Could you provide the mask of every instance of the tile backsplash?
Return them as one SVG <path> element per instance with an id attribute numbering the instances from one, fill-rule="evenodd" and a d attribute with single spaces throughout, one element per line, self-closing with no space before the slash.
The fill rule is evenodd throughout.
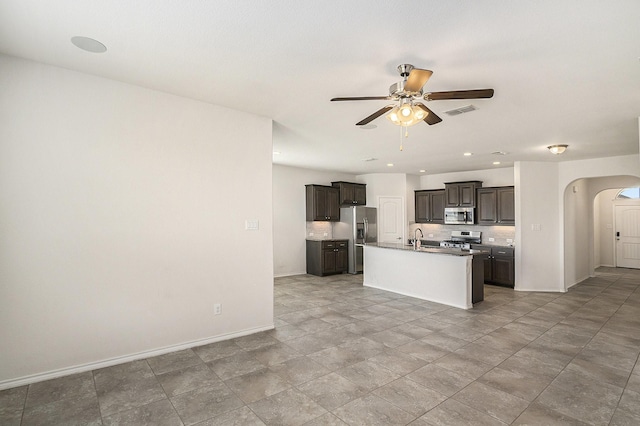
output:
<path id="1" fill-rule="evenodd" d="M 313 222 L 306 222 L 306 239 L 315 239 L 320 240 L 333 238 L 333 231 L 332 222 L 317 221 Z"/>
<path id="2" fill-rule="evenodd" d="M 498 245 L 502 246 L 515 245 L 515 226 L 502 226 L 454 225 L 427 224 L 422 223 L 420 224 L 411 224 L 408 228 L 408 238 L 413 238 L 414 233 L 416 228 L 420 228 L 424 235 L 424 240 L 431 240 L 440 241 L 450 239 L 452 230 L 461 231 L 478 231 L 482 232 L 482 243 L 489 245 Z M 488 241 L 491 237 L 495 241 Z"/>

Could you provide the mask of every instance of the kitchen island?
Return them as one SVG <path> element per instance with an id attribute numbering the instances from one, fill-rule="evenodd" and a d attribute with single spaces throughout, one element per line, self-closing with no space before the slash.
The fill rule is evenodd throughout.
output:
<path id="1" fill-rule="evenodd" d="M 416 250 L 410 245 L 391 243 L 375 243 L 364 245 L 364 286 L 371 287 L 464 309 L 471 309 L 474 303 L 483 300 L 484 272 L 483 259 L 489 254 L 482 250 L 463 250 L 454 248 L 422 247 Z"/>

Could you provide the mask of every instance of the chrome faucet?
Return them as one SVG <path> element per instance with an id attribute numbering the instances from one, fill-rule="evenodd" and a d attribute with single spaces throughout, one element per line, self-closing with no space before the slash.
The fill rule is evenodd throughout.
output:
<path id="1" fill-rule="evenodd" d="M 424 238 L 423 232 L 422 232 L 421 228 L 416 228 L 414 232 L 414 237 L 413 246 L 414 250 L 417 250 L 419 246 L 417 235 L 418 230 L 420 233 L 420 238 Z"/>

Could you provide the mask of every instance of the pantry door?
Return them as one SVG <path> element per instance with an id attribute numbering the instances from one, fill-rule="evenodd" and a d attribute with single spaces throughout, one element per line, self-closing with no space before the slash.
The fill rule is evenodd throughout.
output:
<path id="1" fill-rule="evenodd" d="M 404 240 L 404 230 L 405 226 L 404 215 L 404 201 L 403 197 L 382 196 L 378 198 L 379 242 L 402 243 Z"/>

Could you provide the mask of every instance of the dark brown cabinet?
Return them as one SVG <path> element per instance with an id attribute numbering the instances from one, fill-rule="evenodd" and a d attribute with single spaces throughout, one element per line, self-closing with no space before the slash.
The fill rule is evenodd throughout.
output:
<path id="1" fill-rule="evenodd" d="M 515 265 L 514 248 L 510 247 L 505 247 L 481 245 L 473 245 L 472 249 L 480 249 L 488 251 L 488 256 L 484 260 L 484 282 L 490 284 L 495 284 L 513 288 L 515 283 Z"/>
<path id="2" fill-rule="evenodd" d="M 469 181 L 467 182 L 461 182 L 445 183 L 445 207 L 476 207 L 476 189 L 482 186 L 482 181 Z"/>
<path id="3" fill-rule="evenodd" d="M 514 187 L 497 187 L 493 188 L 481 188 L 477 189 L 477 223 L 480 225 L 515 225 L 515 208 Z"/>
<path id="4" fill-rule="evenodd" d="M 306 240 L 306 253 L 307 273 L 313 275 L 321 276 L 346 272 L 348 271 L 348 240 Z"/>
<path id="5" fill-rule="evenodd" d="M 444 224 L 444 219 L 445 195 L 445 190 L 420 190 L 415 192 L 415 223 L 433 223 Z"/>
<path id="6" fill-rule="evenodd" d="M 338 188 L 339 192 L 339 201 L 340 205 L 366 205 L 366 184 L 361 184 L 348 182 L 338 181 L 336 182 L 332 182 L 332 186 Z"/>
<path id="7" fill-rule="evenodd" d="M 306 221 L 340 221 L 340 216 L 339 193 L 339 189 L 331 186 L 316 185 L 306 185 Z"/>

